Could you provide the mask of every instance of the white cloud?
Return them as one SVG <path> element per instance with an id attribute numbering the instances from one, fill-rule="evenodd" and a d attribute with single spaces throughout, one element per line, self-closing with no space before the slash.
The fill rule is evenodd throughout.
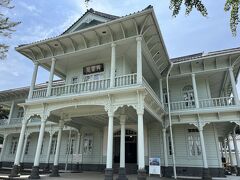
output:
<path id="1" fill-rule="evenodd" d="M 24 2 L 21 1 L 19 2 L 20 6 L 21 6 L 25 9 L 29 11 L 35 15 L 39 15 L 41 12 L 41 10 L 37 8 L 35 7 L 37 6 L 27 4 Z"/>

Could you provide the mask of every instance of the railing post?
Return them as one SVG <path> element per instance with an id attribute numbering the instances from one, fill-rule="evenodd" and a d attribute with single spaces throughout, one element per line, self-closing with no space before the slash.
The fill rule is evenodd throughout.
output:
<path id="1" fill-rule="evenodd" d="M 14 99 L 11 104 L 11 107 L 8 118 L 8 123 L 6 124 L 10 124 L 10 122 L 12 118 L 13 113 L 15 104 L 15 103 Z"/>
<path id="2" fill-rule="evenodd" d="M 49 79 L 47 90 L 46 96 L 49 97 L 51 95 L 52 81 L 53 83 L 54 72 L 56 60 L 55 58 L 52 58 L 52 62 L 51 67 Z"/>
<path id="3" fill-rule="evenodd" d="M 112 43 L 111 48 L 111 67 L 110 82 L 110 86 L 112 89 L 115 85 L 115 72 L 116 66 L 115 68 L 116 64 L 115 66 L 116 62 L 116 44 Z"/>
<path id="4" fill-rule="evenodd" d="M 236 105 L 239 105 L 240 104 L 239 101 L 238 92 L 237 91 L 236 84 L 234 76 L 232 67 L 230 67 L 229 70 L 230 79 L 232 87 L 232 91 Z"/>
<path id="5" fill-rule="evenodd" d="M 140 36 L 136 38 L 137 44 L 137 84 L 142 84 L 142 37 Z"/>
<path id="6" fill-rule="evenodd" d="M 194 96 L 196 108 L 199 108 L 199 102 L 197 88 L 195 76 L 195 74 L 192 74 L 192 83 L 194 92 Z"/>
<path id="7" fill-rule="evenodd" d="M 33 95 L 33 91 L 35 86 L 37 76 L 38 68 L 38 64 L 39 66 L 38 62 L 34 62 L 34 71 L 33 72 L 31 84 L 29 92 L 28 99 L 31 99 Z"/>
<path id="8" fill-rule="evenodd" d="M 159 86 L 160 92 L 159 90 L 160 94 L 160 100 L 162 104 L 163 102 L 163 92 L 162 79 L 159 79 Z"/>

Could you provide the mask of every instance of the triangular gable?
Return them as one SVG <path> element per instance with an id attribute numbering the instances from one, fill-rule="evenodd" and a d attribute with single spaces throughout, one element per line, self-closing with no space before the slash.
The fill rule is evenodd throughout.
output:
<path id="1" fill-rule="evenodd" d="M 81 30 L 85 28 L 91 27 L 96 25 L 110 21 L 118 18 L 118 16 L 116 16 L 100 12 L 96 11 L 91 8 L 92 9 L 87 10 L 87 12 L 81 17 L 71 26 L 66 30 L 63 34 L 69 33 Z"/>

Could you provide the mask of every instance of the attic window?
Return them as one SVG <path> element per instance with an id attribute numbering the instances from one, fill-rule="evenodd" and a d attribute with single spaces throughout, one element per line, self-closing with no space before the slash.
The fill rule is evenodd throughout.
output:
<path id="1" fill-rule="evenodd" d="M 106 31 L 102 31 L 102 34 L 106 34 L 107 32 Z"/>

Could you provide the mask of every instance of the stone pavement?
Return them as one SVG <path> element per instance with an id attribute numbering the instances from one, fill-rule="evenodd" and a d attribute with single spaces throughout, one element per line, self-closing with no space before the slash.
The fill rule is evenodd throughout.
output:
<path id="1" fill-rule="evenodd" d="M 102 180 L 104 179 L 104 175 L 103 173 L 93 172 L 86 172 L 82 173 L 60 173 L 61 177 L 57 177 L 55 178 L 51 177 L 51 178 L 47 175 L 41 175 L 41 179 L 44 180 Z M 240 177 L 233 176 L 229 176 L 226 178 L 212 178 L 215 180 L 240 180 Z M 152 176 L 147 178 L 149 180 L 172 180 L 168 178 L 161 178 L 158 176 Z M 137 180 L 136 175 L 128 175 L 128 180 Z M 5 179 L 9 179 L 7 175 L 5 174 L 0 174 L 0 180 Z M 22 175 L 22 176 L 18 178 L 13 178 L 16 179 L 22 180 L 24 179 L 28 179 L 28 176 L 30 175 Z M 115 175 L 114 179 L 118 178 L 117 177 L 117 175 Z M 191 178 L 191 179 L 200 179 L 198 178 Z M 186 179 L 190 179 L 190 178 L 186 178 Z"/>

